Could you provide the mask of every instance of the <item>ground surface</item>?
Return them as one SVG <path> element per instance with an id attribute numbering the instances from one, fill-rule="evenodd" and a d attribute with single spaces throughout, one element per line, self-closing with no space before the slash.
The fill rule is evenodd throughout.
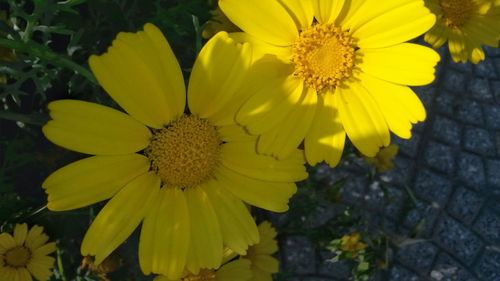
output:
<path id="1" fill-rule="evenodd" d="M 415 89 L 427 108 L 427 121 L 414 127 L 414 135 L 410 141 L 392 139 L 401 147 L 396 162 L 397 168 L 381 177 L 391 199 L 388 205 L 378 185 L 370 183 L 362 165 L 345 161 L 336 169 L 322 171 L 323 175 L 335 179 L 347 174 L 352 176 L 347 181 L 342 195 L 343 201 L 367 211 L 384 231 L 396 237 L 413 237 L 412 242 L 394 246 L 389 270 L 381 272 L 373 279 L 395 281 L 500 281 L 500 65 L 500 49 L 487 49 L 487 60 L 477 65 L 452 63 L 447 50 L 442 49 L 443 59 L 439 68 L 436 81 L 432 86 Z M 280 235 L 280 255 L 282 271 L 288 272 L 290 281 L 309 281 L 348 280 L 349 269 L 341 264 L 332 264 L 324 261 L 329 257 L 329 252 L 319 251 L 305 235 Z M 318 208 L 316 217 L 304 219 L 304 228 L 311 226 L 317 227 L 336 214 L 334 205 Z M 272 219 L 278 225 L 285 223 L 290 216 L 273 214 Z M 411 189 L 411 194 L 405 190 L 405 185 Z M 408 200 L 413 194 L 416 200 Z"/>

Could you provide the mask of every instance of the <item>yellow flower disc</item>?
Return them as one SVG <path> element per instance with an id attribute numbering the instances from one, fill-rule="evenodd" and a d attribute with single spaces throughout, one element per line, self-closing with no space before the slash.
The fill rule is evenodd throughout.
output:
<path id="1" fill-rule="evenodd" d="M 461 27 L 469 20 L 473 13 L 475 8 L 474 4 L 472 0 L 440 0 L 439 2 L 442 9 L 443 15 L 444 21 L 445 19 L 445 24 L 449 27 Z"/>
<path id="2" fill-rule="evenodd" d="M 207 120 L 192 116 L 183 115 L 165 128 L 157 130 L 154 134 L 146 153 L 150 160 L 153 168 L 166 186 L 171 187 L 186 188 L 196 186 L 211 178 L 219 160 L 221 140 L 215 128 Z"/>
<path id="3" fill-rule="evenodd" d="M 27 248 L 23 246 L 18 246 L 9 250 L 4 254 L 4 258 L 6 265 L 14 268 L 25 267 L 26 267 L 29 262 L 31 258 L 31 251 Z"/>
<path id="4" fill-rule="evenodd" d="M 352 70 L 354 66 L 355 52 L 355 47 L 353 38 L 347 32 L 332 24 L 317 24 L 302 32 L 293 46 L 293 54 L 292 61 L 295 67 L 294 75 L 303 78 L 308 86 L 314 88 L 318 92 L 326 88 L 334 88 L 339 86 L 342 81 L 351 76 Z"/>
<path id="5" fill-rule="evenodd" d="M 213 270 L 202 269 L 197 275 L 189 275 L 183 278 L 182 277 L 182 281 L 215 281 L 216 279 L 216 272 Z"/>

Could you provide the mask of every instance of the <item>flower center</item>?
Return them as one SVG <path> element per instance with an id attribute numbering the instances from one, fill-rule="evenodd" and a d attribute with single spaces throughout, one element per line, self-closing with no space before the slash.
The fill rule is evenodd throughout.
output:
<path id="1" fill-rule="evenodd" d="M 215 127 L 210 124 L 207 120 L 192 116 L 183 115 L 178 119 L 174 121 L 165 128 L 155 131 L 149 146 L 145 151 L 151 162 L 153 168 L 166 186 L 171 187 L 185 188 L 197 186 L 211 177 L 218 163 L 221 141 Z"/>
<path id="2" fill-rule="evenodd" d="M 16 268 L 21 267 L 26 267 L 31 257 L 31 251 L 27 248 L 23 246 L 18 246 L 16 247 L 11 249 L 7 251 L 4 255 L 4 260 L 6 265 L 12 267 Z"/>
<path id="3" fill-rule="evenodd" d="M 336 88 L 346 79 L 351 76 L 354 65 L 355 53 L 355 47 L 353 38 L 347 32 L 332 24 L 317 24 L 312 27 L 302 32 L 292 48 L 292 61 L 295 67 L 294 75 L 305 80 L 306 84 L 314 89 L 318 92 L 326 88 Z"/>
<path id="4" fill-rule="evenodd" d="M 189 275 L 183 278 L 182 277 L 182 281 L 215 281 L 216 279 L 216 274 L 214 270 L 212 270 L 202 269 L 199 273 L 198 275 Z"/>
<path id="5" fill-rule="evenodd" d="M 472 14 L 474 10 L 474 4 L 472 0 L 440 0 L 439 2 L 443 12 L 443 16 L 445 23 L 448 27 L 460 27 L 464 25 L 468 21 Z"/>

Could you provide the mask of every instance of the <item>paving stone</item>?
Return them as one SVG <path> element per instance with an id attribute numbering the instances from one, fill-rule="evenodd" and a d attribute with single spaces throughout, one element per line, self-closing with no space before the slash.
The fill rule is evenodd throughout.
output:
<path id="1" fill-rule="evenodd" d="M 465 133 L 464 142 L 464 146 L 467 150 L 487 156 L 493 156 L 495 153 L 495 145 L 491 135 L 488 131 L 484 129 L 471 127 L 467 127 Z"/>
<path id="2" fill-rule="evenodd" d="M 347 261 L 332 262 L 330 261 L 336 254 L 326 251 L 321 251 L 320 254 L 321 260 L 317 262 L 319 263 L 318 272 L 319 274 L 324 275 L 333 276 L 338 279 L 343 280 L 349 279 L 350 275 L 351 277 L 352 264 Z"/>
<path id="3" fill-rule="evenodd" d="M 364 197 L 366 193 L 366 188 L 368 185 L 368 181 L 366 177 L 352 177 L 347 180 L 345 184 L 341 190 L 341 196 L 343 201 L 354 206 L 363 206 L 364 202 Z"/>
<path id="4" fill-rule="evenodd" d="M 457 219 L 463 222 L 468 225 L 471 224 L 476 217 L 480 210 L 483 204 L 484 200 L 482 196 L 475 192 L 463 187 L 458 187 L 454 193 L 452 199 L 448 205 L 448 209 L 451 215 L 452 215 Z"/>
<path id="5" fill-rule="evenodd" d="M 474 224 L 474 228 L 476 231 L 478 233 L 488 241 L 493 244 L 500 245 L 500 214 L 495 213 L 491 210 L 487 210 L 482 213 Z"/>
<path id="6" fill-rule="evenodd" d="M 392 187 L 388 187 L 387 190 L 386 202 L 387 202 L 385 206 L 385 214 L 386 216 L 395 220 L 399 218 L 401 215 L 401 213 L 407 202 L 406 203 L 407 199 L 408 196 L 406 192 L 398 188 Z"/>
<path id="7" fill-rule="evenodd" d="M 396 265 L 391 268 L 389 277 L 389 281 L 424 281 L 419 276 L 404 268 L 398 265 Z"/>
<path id="8" fill-rule="evenodd" d="M 381 183 L 380 181 L 374 181 L 368 186 L 367 191 L 364 198 L 365 202 L 365 207 L 370 210 L 379 211 L 381 211 L 384 207 L 386 203 L 386 199 L 384 191 L 382 188 Z"/>
<path id="9" fill-rule="evenodd" d="M 449 146 L 437 142 L 431 141 L 427 145 L 424 155 L 425 163 L 431 167 L 447 174 L 451 174 L 453 172 L 455 163 L 454 155 L 454 150 Z"/>
<path id="10" fill-rule="evenodd" d="M 438 93 L 436 97 L 435 109 L 438 113 L 445 114 L 451 116 L 453 115 L 456 109 L 458 98 L 457 100 L 457 95 L 449 91 L 445 90 L 443 90 Z"/>
<path id="11" fill-rule="evenodd" d="M 468 75 L 470 75 L 472 74 L 473 66 L 471 63 L 451 63 L 449 66 L 454 69 L 459 70 L 459 71 Z"/>
<path id="12" fill-rule="evenodd" d="M 500 81 L 491 81 L 492 91 L 494 96 L 495 96 L 497 103 L 500 102 Z"/>
<path id="13" fill-rule="evenodd" d="M 451 119 L 445 117 L 437 116 L 433 123 L 432 128 L 432 133 L 433 137 L 437 139 L 452 145 L 459 145 L 461 138 L 461 127 L 459 123 Z"/>
<path id="14" fill-rule="evenodd" d="M 467 82 L 466 84 L 468 77 L 469 76 L 461 72 L 453 70 L 452 71 L 451 69 L 444 72 L 444 78 L 443 83 L 445 88 L 451 92 L 456 94 L 463 93 L 466 88 Z"/>
<path id="15" fill-rule="evenodd" d="M 423 241 L 413 243 L 399 248 L 396 255 L 396 259 L 400 262 L 405 266 L 411 268 L 417 272 L 421 274 L 427 275 L 430 271 L 432 267 L 434 259 L 438 251 L 437 247 L 430 242 L 421 240 Z"/>
<path id="16" fill-rule="evenodd" d="M 491 249 L 487 249 L 482 255 L 477 264 L 475 268 L 477 275 L 481 277 L 484 281 L 500 281 L 500 252 L 497 248 L 496 250 Z"/>
<path id="17" fill-rule="evenodd" d="M 418 201 L 415 207 L 408 212 L 404 218 L 403 225 L 411 231 L 409 232 L 417 232 L 417 237 L 428 237 L 431 235 L 433 227 L 438 217 L 439 213 L 439 209 L 434 206 L 430 204 L 425 203 L 421 201 Z"/>
<path id="18" fill-rule="evenodd" d="M 450 217 L 442 216 L 436 227 L 434 234 L 434 240 L 449 252 L 466 264 L 469 265 L 473 262 L 483 246 L 483 242 L 475 234 L 462 224 Z"/>
<path id="19" fill-rule="evenodd" d="M 448 198 L 452 190 L 452 184 L 450 180 L 440 175 L 427 169 L 421 169 L 417 175 L 415 184 L 414 189 L 414 193 L 418 196 L 430 202 L 435 202 L 438 206 L 443 207 L 447 201 Z"/>
<path id="20" fill-rule="evenodd" d="M 498 106 L 484 106 L 484 111 L 486 122 L 489 128 L 496 129 L 500 129 L 500 107 Z"/>
<path id="21" fill-rule="evenodd" d="M 494 64 L 496 69 L 497 75 L 500 75 L 500 58 L 497 58 L 493 59 L 493 64 Z"/>
<path id="22" fill-rule="evenodd" d="M 418 146 L 422 137 L 419 134 L 413 133 L 411 138 L 407 140 L 396 137 L 393 138 L 392 143 L 397 144 L 399 147 L 399 154 L 404 154 L 411 157 L 415 157 L 417 155 L 418 151 Z"/>
<path id="23" fill-rule="evenodd" d="M 489 78 L 496 78 L 498 77 L 495 68 L 493 59 L 487 59 L 478 64 L 474 65 L 475 74 L 480 77 Z"/>
<path id="24" fill-rule="evenodd" d="M 410 182 L 411 173 L 414 169 L 415 164 L 414 161 L 407 158 L 401 155 L 397 155 L 394 161 L 395 168 L 391 170 L 384 173 L 381 178 L 384 182 L 399 185 L 408 185 L 409 180 Z"/>
<path id="25" fill-rule="evenodd" d="M 425 108 L 430 108 L 435 95 L 435 89 L 433 85 L 427 85 L 429 86 L 418 87 L 414 87 L 413 89 L 422 102 L 424 104 Z"/>
<path id="26" fill-rule="evenodd" d="M 286 238 L 284 242 L 286 249 L 285 262 L 287 270 L 293 272 L 297 274 L 310 274 L 315 272 L 315 253 L 313 244 L 307 238 L 299 236 L 292 236 Z"/>
<path id="27" fill-rule="evenodd" d="M 500 188 L 500 160 L 488 160 L 486 161 L 487 177 L 488 183 L 492 185 L 497 188 Z"/>
<path id="28" fill-rule="evenodd" d="M 468 124 L 477 125 L 484 125 L 484 120 L 481 105 L 477 102 L 465 99 L 461 99 L 457 104 L 455 108 L 455 113 L 457 118 L 461 121 Z"/>
<path id="29" fill-rule="evenodd" d="M 477 281 L 473 274 L 466 269 L 457 261 L 445 253 L 441 253 L 438 257 L 430 274 L 431 281 Z"/>
<path id="30" fill-rule="evenodd" d="M 478 100 L 485 102 L 489 102 L 493 101 L 493 95 L 490 89 L 489 83 L 488 79 L 477 78 L 473 78 L 469 83 L 468 88 L 468 92 L 469 96 L 473 99 Z"/>
<path id="31" fill-rule="evenodd" d="M 458 163 L 457 178 L 469 186 L 477 190 L 481 190 L 485 183 L 485 178 L 483 161 L 480 157 L 470 153 L 463 152 L 458 155 Z"/>
<path id="32" fill-rule="evenodd" d="M 319 227 L 323 225 L 333 218 L 343 213 L 345 209 L 344 207 L 336 204 L 326 203 L 318 204 L 315 208 L 310 220 L 307 221 L 307 227 L 314 228 Z"/>
<path id="33" fill-rule="evenodd" d="M 484 50 L 488 57 L 493 56 L 500 56 L 500 48 L 493 47 L 487 46 L 483 46 L 483 50 Z"/>

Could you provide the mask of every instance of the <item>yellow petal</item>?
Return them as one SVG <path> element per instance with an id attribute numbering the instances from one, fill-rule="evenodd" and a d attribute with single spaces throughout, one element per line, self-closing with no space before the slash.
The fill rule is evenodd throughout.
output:
<path id="1" fill-rule="evenodd" d="M 20 267 L 19 269 L 18 267 L 18 272 L 20 276 L 20 280 L 23 281 L 31 281 L 33 280 L 31 275 L 28 270 L 24 267 Z"/>
<path id="2" fill-rule="evenodd" d="M 0 247 L 7 250 L 13 248 L 17 246 L 16 242 L 12 236 L 10 234 L 6 233 L 0 233 Z"/>
<path id="3" fill-rule="evenodd" d="M 39 281 L 48 281 L 50 277 L 52 274 L 51 268 L 55 260 L 51 257 L 43 257 L 46 259 L 42 259 L 32 260 L 27 266 L 27 268 L 34 277 Z M 47 266 L 47 261 L 50 265 L 51 266 Z"/>
<path id="4" fill-rule="evenodd" d="M 104 155 L 133 153 L 143 149 L 147 146 L 151 137 L 151 132 L 143 125 L 129 116 L 121 112 L 111 108 L 93 103 L 74 100 L 61 100 L 49 103 L 50 116 L 53 120 L 49 121 L 43 128 L 43 132 L 48 139 L 59 146 L 82 153 Z"/>
<path id="5" fill-rule="evenodd" d="M 435 77 L 435 67 L 440 58 L 438 53 L 431 49 L 420 45 L 408 43 L 404 43 L 390 47 L 377 49 L 363 49 L 359 50 L 363 62 L 359 66 L 362 71 L 381 79 L 387 81 L 405 85 L 425 85 L 431 83 Z"/>
<path id="6" fill-rule="evenodd" d="M 270 44 L 255 37 L 247 33 L 240 32 L 229 33 L 229 37 L 233 39 L 239 43 L 250 43 L 252 51 L 252 64 L 264 58 L 273 57 L 282 61 L 286 63 L 290 62 L 292 55 L 292 50 L 291 46 L 278 46 Z"/>
<path id="7" fill-rule="evenodd" d="M 256 180 L 242 175 L 226 168 L 221 166 L 216 176 L 217 180 L 221 185 L 224 188 L 229 191 L 234 195 L 247 203 L 267 210 L 278 212 L 284 212 L 288 210 L 288 202 L 292 195 L 296 192 L 297 188 L 294 183 L 279 183 Z"/>
<path id="8" fill-rule="evenodd" d="M 226 126 L 218 127 L 217 130 L 222 140 L 227 143 L 232 142 L 255 142 L 257 138 L 258 137 L 248 134 L 246 131 L 242 126 L 236 125 L 230 125 Z"/>
<path id="9" fill-rule="evenodd" d="M 43 227 L 36 225 L 34 225 L 29 231 L 25 240 L 25 245 L 33 250 L 34 250 L 43 244 L 48 240 L 48 236 L 43 233 Z M 33 247 L 33 246 L 37 246 L 38 247 Z M 45 242 L 42 241 L 46 240 L 45 241 Z M 39 243 L 42 242 L 41 244 Z"/>
<path id="10" fill-rule="evenodd" d="M 226 264 L 221 267 L 216 273 L 216 281 L 248 281 L 252 279 L 252 273 L 250 268 L 251 264 L 249 260 L 243 259 L 239 259 Z"/>
<path id="11" fill-rule="evenodd" d="M 202 118 L 206 118 L 216 125 L 220 125 L 219 120 L 227 116 L 233 119 L 236 112 L 243 101 L 237 90 L 240 87 L 244 77 L 250 66 L 251 58 L 251 50 L 249 44 L 238 44 L 224 32 L 220 32 L 207 42 L 201 51 L 192 69 L 188 90 L 188 100 L 190 111 Z M 216 114 L 218 118 L 211 118 Z"/>
<path id="12" fill-rule="evenodd" d="M 260 155 L 256 153 L 254 142 L 241 142 L 239 143 L 226 143 L 222 146 L 221 153 L 221 162 L 225 167 L 243 175 L 259 180 L 282 182 L 291 182 L 303 180 L 308 177 L 304 165 L 304 159 L 302 151 L 297 149 L 293 151 L 289 157 L 282 160 L 278 160 L 270 156 Z"/>
<path id="13" fill-rule="evenodd" d="M 213 207 L 207 194 L 200 188 L 188 188 L 185 191 L 189 212 L 191 228 L 191 239 L 187 262 L 187 269 L 194 274 L 198 274 L 199 270 L 202 268 L 214 269 L 219 267 L 222 261 L 223 243 L 220 225 Z"/>
<path id="14" fill-rule="evenodd" d="M 255 268 L 256 267 L 263 271 L 271 273 L 275 273 L 279 271 L 279 263 L 277 259 L 268 255 L 258 255 L 251 261 L 255 264 Z"/>
<path id="15" fill-rule="evenodd" d="M 57 249 L 55 241 L 50 243 L 48 243 L 38 248 L 34 251 L 33 252 L 33 257 L 35 258 L 48 255 L 49 254 L 53 253 Z"/>
<path id="16" fill-rule="evenodd" d="M 295 22 L 298 30 L 302 30 L 307 28 L 307 27 L 311 26 L 314 18 L 314 13 L 313 0 L 278 0 L 286 9 L 289 14 L 291 15 Z"/>
<path id="17" fill-rule="evenodd" d="M 330 0 L 314 0 L 314 11 L 316 19 L 321 23 L 334 23 L 338 16 L 341 12 L 344 6 L 345 0 L 338 0 L 334 1 Z"/>
<path id="18" fill-rule="evenodd" d="M 370 75 L 365 74 L 360 76 L 360 80 L 367 90 L 377 103 L 379 105 L 390 130 L 400 137 L 408 140 L 411 136 L 412 123 L 416 123 L 425 120 L 426 114 L 424 106 L 415 93 L 408 87 L 386 82 L 370 76 Z"/>
<path id="19" fill-rule="evenodd" d="M 15 240 L 17 245 L 23 245 L 26 239 L 28 231 L 28 227 L 26 223 L 22 223 L 24 224 L 16 224 L 15 228 L 14 229 L 14 236 L 13 234 L 14 240 Z"/>
<path id="20" fill-rule="evenodd" d="M 227 191 L 218 186 L 217 181 L 208 181 L 203 188 L 208 196 L 217 216 L 220 226 L 224 245 L 230 248 L 235 252 L 239 254 L 246 254 L 246 251 L 249 245 L 253 245 L 259 241 L 259 236 L 257 227 L 247 207 L 237 198 Z"/>
<path id="21" fill-rule="evenodd" d="M 316 91 L 310 88 L 304 88 L 303 92 L 299 101 L 292 111 L 283 120 L 287 120 L 275 128 L 262 134 L 259 138 L 257 146 L 258 153 L 275 156 L 279 159 L 283 159 L 289 156 L 300 144 L 304 139 L 311 126 L 317 106 L 317 96 Z"/>
<path id="22" fill-rule="evenodd" d="M 318 103 L 316 113 L 310 129 L 306 136 L 304 141 L 305 153 L 307 161 L 310 165 L 315 165 L 323 160 L 332 167 L 336 166 L 340 160 L 343 152 L 346 135 L 340 118 L 338 100 L 334 98 L 335 93 L 330 93 L 328 92 L 318 97 Z"/>
<path id="23" fill-rule="evenodd" d="M 60 211 L 74 209 L 89 205 L 110 198 L 115 194 L 124 186 L 139 175 L 146 173 L 149 169 L 149 160 L 144 156 L 136 154 L 126 154 L 128 155 L 104 156 L 96 156 L 87 158 L 70 164 L 54 172 L 46 179 L 42 185 L 48 195 L 48 208 L 51 210 Z"/>
<path id="24" fill-rule="evenodd" d="M 448 34 L 447 36 L 446 28 L 439 22 L 434 25 L 434 27 L 425 34 L 424 39 L 426 42 L 430 44 L 433 48 L 437 49 L 443 45 L 448 39 Z"/>
<path id="25" fill-rule="evenodd" d="M 335 95 L 338 100 L 340 117 L 347 135 L 356 148 L 363 154 L 370 157 L 375 156 L 381 146 L 387 146 L 390 141 L 390 137 L 389 130 L 383 115 L 378 105 L 364 88 L 358 82 L 354 81 L 349 84 L 348 88 L 338 88 Z"/>
<path id="26" fill-rule="evenodd" d="M 435 17 L 424 5 L 424 1 L 408 1 L 410 2 L 400 4 L 385 11 L 354 30 L 352 35 L 360 40 L 356 43 L 359 48 L 377 48 L 390 46 L 404 42 L 415 38 L 429 30 L 435 24 Z M 380 2 L 379 6 L 384 6 L 386 2 L 392 2 L 388 5 L 395 5 L 395 1 Z"/>
<path id="27" fill-rule="evenodd" d="M 155 128 L 160 128 L 183 113 L 185 105 L 185 90 L 184 81 L 180 67 L 167 41 L 159 29 L 151 24 L 146 24 L 143 31 L 135 33 L 119 33 L 106 53 L 99 56 L 91 56 L 89 60 L 90 67 L 99 82 L 109 95 L 127 112 L 142 123 Z"/>
<path id="28" fill-rule="evenodd" d="M 185 196 L 183 191 L 177 188 L 170 188 L 166 187 L 161 189 L 157 203 L 146 216 L 142 227 L 139 248 L 139 258 L 142 270 L 146 274 L 153 272 L 158 274 L 162 274 L 172 280 L 178 279 L 183 277 L 190 239 L 190 219 Z"/>
<path id="29" fill-rule="evenodd" d="M 81 252 L 83 256 L 91 255 L 95 256 L 95 264 L 99 264 L 129 236 L 141 222 L 149 208 L 154 198 L 157 198 L 160 186 L 160 180 L 154 173 L 150 172 L 138 177 L 127 185 L 111 199 L 99 213 L 88 230 L 83 240 L 81 248 Z"/>
<path id="30" fill-rule="evenodd" d="M 229 19 L 244 31 L 270 44 L 281 46 L 290 46 L 298 36 L 298 30 L 291 15 L 287 11 L 278 1 L 272 0 L 249 1 L 233 0 L 219 0 L 219 6 Z"/>

